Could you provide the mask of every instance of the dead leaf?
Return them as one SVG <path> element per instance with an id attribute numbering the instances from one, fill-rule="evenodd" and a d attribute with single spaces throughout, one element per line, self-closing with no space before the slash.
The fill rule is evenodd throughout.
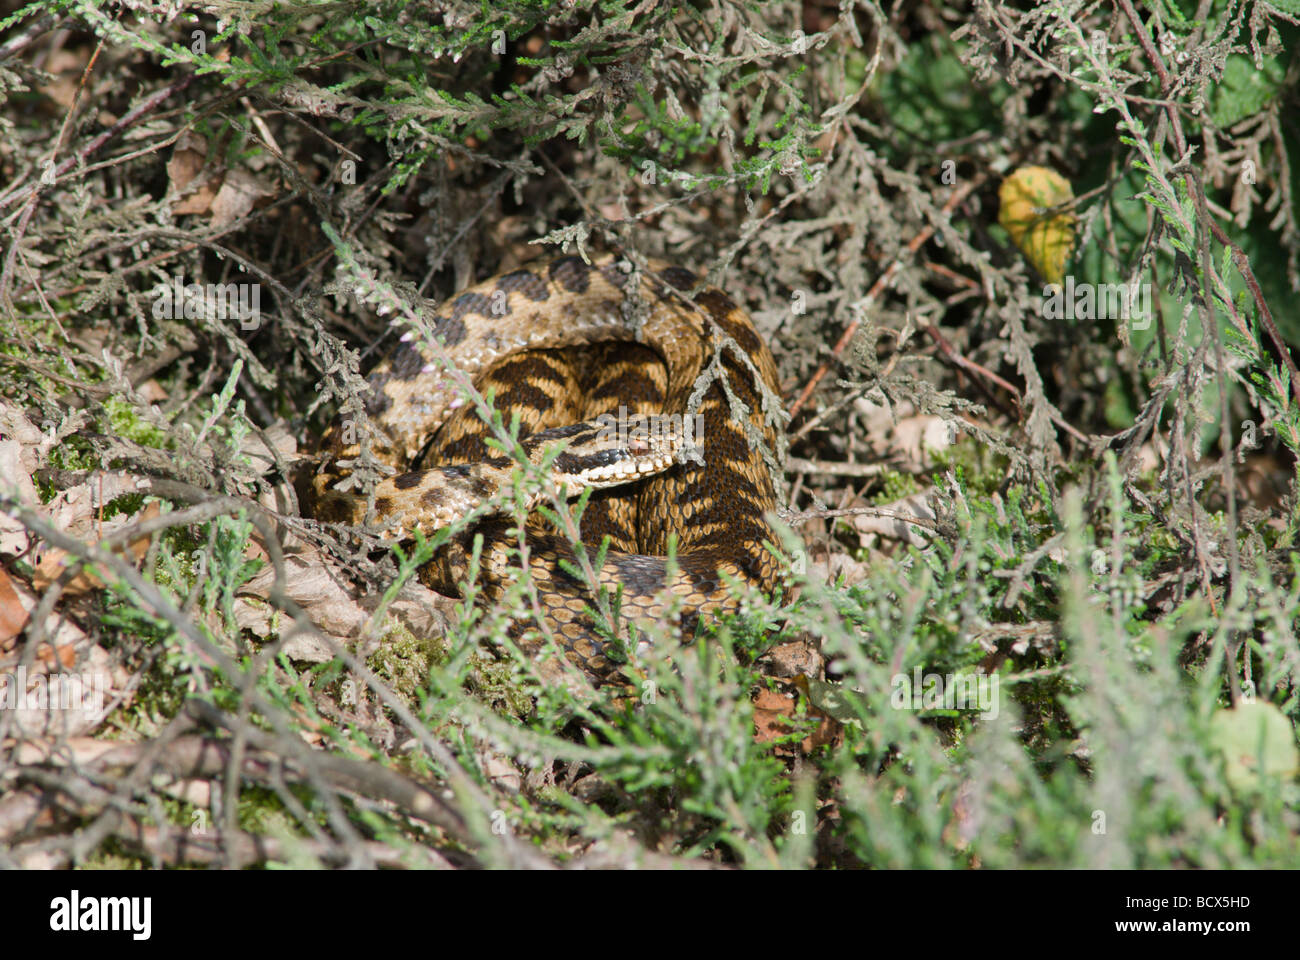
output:
<path id="1" fill-rule="evenodd" d="M 19 666 L 8 672 L 0 673 L 0 703 L 4 703 L 11 722 L 11 734 L 24 739 L 60 739 L 81 736 L 94 730 L 102 723 L 113 703 L 116 684 L 112 658 L 100 647 L 91 644 L 79 661 L 74 651 L 70 659 L 61 647 L 55 663 L 47 664 L 43 661 L 30 668 Z"/>
<path id="2" fill-rule="evenodd" d="M 247 215 L 262 198 L 273 196 L 275 191 L 253 173 L 239 169 L 233 169 L 228 171 L 212 203 L 212 227 L 218 229 L 229 225 Z"/>
<path id="3" fill-rule="evenodd" d="M 11 580 L 4 569 L 0 567 L 0 653 L 7 653 L 13 649 L 15 640 L 24 628 L 29 618 L 29 614 L 23 606 Z"/>
<path id="4" fill-rule="evenodd" d="M 824 662 L 819 646 L 814 638 L 809 636 L 802 639 L 779 644 L 764 654 L 759 661 L 767 675 L 788 679 L 802 674 L 807 675 L 820 676 L 824 669 Z"/>
<path id="5" fill-rule="evenodd" d="M 218 182 L 214 180 L 200 186 L 193 193 L 172 203 L 172 212 L 177 215 L 202 215 L 208 213 L 212 207 L 217 191 Z"/>
<path id="6" fill-rule="evenodd" d="M 919 473 L 934 467 L 934 454 L 947 450 L 956 441 L 956 429 L 941 417 L 933 415 L 918 415 L 900 419 L 895 425 L 889 451 L 895 460 L 900 460 L 900 472 Z"/>
<path id="7" fill-rule="evenodd" d="M 147 402 L 152 404 L 161 403 L 167 399 L 169 395 L 166 389 L 154 379 L 150 379 L 138 387 L 139 395 Z"/>
<path id="8" fill-rule="evenodd" d="M 50 614 L 43 626 L 41 633 L 44 642 L 39 645 L 35 653 L 37 663 L 49 668 L 60 666 L 69 667 L 77 663 L 79 658 L 84 657 L 93 645 L 88 635 L 61 610 L 56 610 Z M 35 635 L 30 619 L 39 602 L 39 596 L 22 579 L 10 578 L 9 582 L 28 621 L 24 628 L 30 638 Z M 15 650 L 21 649 L 20 644 L 14 643 L 7 649 L 0 644 L 0 653 L 12 657 Z M 7 668 L 0 665 L 0 672 Z"/>
<path id="9" fill-rule="evenodd" d="M 165 167 L 173 190 L 179 192 L 188 186 L 203 168 L 207 155 L 207 142 L 203 137 L 190 130 L 182 132 L 173 149 L 172 156 Z"/>
<path id="10" fill-rule="evenodd" d="M 47 105 L 51 112 L 62 115 L 74 105 L 91 51 L 86 47 L 59 48 L 50 55 L 45 64 L 45 70 L 55 78 L 49 83 L 37 89 L 52 100 L 57 108 Z M 94 74 L 86 78 L 86 85 L 83 97 L 88 102 L 94 86 Z"/>
<path id="11" fill-rule="evenodd" d="M 355 641 L 370 621 L 380 599 L 378 594 L 359 596 L 336 562 L 312 548 L 303 548 L 300 552 L 286 555 L 284 594 L 304 610 L 317 628 L 341 644 Z M 417 636 L 441 636 L 447 630 L 447 618 L 456 603 L 417 583 L 407 583 L 386 611 L 387 619 L 377 632 L 382 635 L 394 622 Z M 235 604 L 236 621 L 240 627 L 264 636 L 272 631 L 275 612 L 269 603 L 270 592 L 275 583 L 275 570 L 268 565 L 239 589 Z M 285 643 L 284 652 L 293 660 L 308 662 L 325 662 L 333 658 L 333 652 L 325 639 L 300 632 Z"/>
<path id="12" fill-rule="evenodd" d="M 176 198 L 172 203 L 172 212 L 177 215 L 192 214 L 202 215 L 210 210 L 220 184 L 220 175 L 212 175 L 195 182 L 206 163 L 208 146 L 205 139 L 192 131 L 185 131 L 179 138 L 166 168 L 171 187 L 170 191 Z"/>
<path id="13" fill-rule="evenodd" d="M 754 700 L 755 741 L 761 743 L 768 743 L 789 735 L 792 728 L 789 722 L 794 717 L 794 698 L 769 689 L 760 689 Z"/>
<path id="14" fill-rule="evenodd" d="M 1074 200 L 1070 182 L 1051 169 L 1039 166 L 1024 166 L 1011 173 L 999 187 L 999 223 L 1010 235 L 1015 244 L 1048 284 L 1060 284 L 1064 277 L 1065 266 L 1074 242 L 1074 231 L 1077 217 L 1068 209 L 1053 213 L 1048 212 Z"/>
<path id="15" fill-rule="evenodd" d="M 19 501 L 26 506 L 37 509 L 42 507 L 31 477 L 43 461 L 48 448 L 48 440 L 18 407 L 0 400 L 0 477 L 10 484 Z M 20 521 L 6 514 L 0 514 L 0 554 L 18 556 L 28 550 L 31 540 L 25 527 Z"/>
<path id="16" fill-rule="evenodd" d="M 64 572 L 68 565 L 75 558 L 64 550 L 55 548 L 48 551 L 41 559 L 32 578 L 32 586 L 43 594 Z M 65 585 L 62 596 L 69 599 L 79 598 L 104 587 L 104 582 L 87 566 L 73 576 Z M 133 565 L 142 562 L 148 550 L 150 536 L 146 535 L 136 538 L 127 545 L 125 557 Z M 130 523 L 134 523 L 159 516 L 161 511 L 157 502 L 151 502 L 137 515 L 128 519 L 119 517 L 113 519 Z M 106 525 L 105 532 L 111 532 L 112 526 L 123 526 L 123 522 L 110 526 Z"/>
<path id="17" fill-rule="evenodd" d="M 860 430 L 868 441 L 873 443 L 872 450 L 878 454 L 884 454 L 886 447 L 875 445 L 875 439 L 887 437 L 898 419 L 914 415 L 916 411 L 915 406 L 909 401 L 901 401 L 895 404 L 878 403 L 868 397 L 860 397 L 853 402 L 854 412 L 857 416 Z"/>
<path id="18" fill-rule="evenodd" d="M 793 679 L 789 693 L 771 689 L 760 689 L 754 700 L 755 742 L 770 743 L 789 736 L 797 723 L 805 719 L 797 714 L 798 696 L 801 690 L 808 708 L 807 716 L 818 720 L 818 728 L 796 745 L 776 744 L 773 749 L 778 756 L 808 755 L 821 746 L 839 744 L 843 738 L 843 729 L 839 723 L 816 707 L 807 696 L 807 679 L 801 676 Z"/>
<path id="19" fill-rule="evenodd" d="M 859 534 L 860 545 L 867 549 L 877 549 L 879 537 L 923 547 L 927 543 L 926 528 L 909 522 L 907 518 L 914 517 L 921 520 L 935 520 L 937 515 L 929 500 L 934 488 L 929 488 L 888 504 L 876 507 L 880 513 L 876 515 L 861 515 L 848 518 Z"/>
<path id="20" fill-rule="evenodd" d="M 40 645 L 36 651 L 36 659 L 45 668 L 51 670 L 59 667 L 69 669 L 74 668 L 78 660 L 76 644 L 62 644 L 54 645 L 46 643 Z"/>
<path id="21" fill-rule="evenodd" d="M 871 574 L 872 566 L 870 561 L 857 559 L 844 553 L 834 552 L 821 559 L 810 561 L 808 576 L 810 581 L 831 584 L 842 581 L 846 585 L 852 585 L 868 579 Z"/>
<path id="22" fill-rule="evenodd" d="M 98 539 L 134 521 L 132 517 L 120 514 L 106 521 L 100 519 L 100 505 L 110 503 L 119 497 L 146 492 L 148 488 L 148 480 L 123 471 L 97 471 L 85 482 L 60 491 L 43 508 L 51 524 L 64 533 L 82 540 Z"/>

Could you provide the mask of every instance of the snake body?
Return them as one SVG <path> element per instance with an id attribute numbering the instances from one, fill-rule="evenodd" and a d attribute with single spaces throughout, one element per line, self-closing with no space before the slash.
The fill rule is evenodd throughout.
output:
<path id="1" fill-rule="evenodd" d="M 333 466 L 316 478 L 316 516 L 358 523 L 371 518 L 400 537 L 415 526 L 429 531 L 471 511 L 508 500 L 515 462 L 486 445 L 491 430 L 456 383 L 469 380 L 484 394 L 491 392 L 506 424 L 519 414 L 521 445 L 529 459 L 538 462 L 559 443 L 552 473 L 570 498 L 589 485 L 595 490 L 581 519 L 581 538 L 591 559 L 605 536 L 610 542 L 597 582 L 621 595 L 621 613 L 633 621 L 660 620 L 674 607 L 687 628 L 701 615 L 735 607 L 721 574 L 769 591 L 777 584 L 777 562 L 763 544 L 774 539 L 765 514 L 776 506 L 770 463 L 784 419 L 773 357 L 743 310 L 716 288 L 693 292 L 698 278 L 681 267 L 653 263 L 642 272 L 609 255 L 592 261 L 566 256 L 493 277 L 421 312 L 420 324 L 403 321 L 400 343 L 369 373 L 366 405 L 375 456 L 404 473 L 383 480 L 375 488 L 373 517 L 360 494 L 331 492 L 358 447 L 341 443 L 337 427 L 330 438 Z M 587 673 L 604 677 L 613 668 L 607 643 L 589 617 L 592 598 L 584 580 L 570 573 L 577 565 L 569 540 L 534 513 L 528 524 L 528 562 L 539 600 L 541 625 Z M 477 528 L 486 535 L 480 575 L 484 594 L 493 599 L 508 578 L 510 535 L 506 518 L 487 516 Z M 420 575 L 443 591 L 466 572 L 470 541 L 463 537 Z M 676 556 L 670 572 L 669 537 L 676 535 Z"/>

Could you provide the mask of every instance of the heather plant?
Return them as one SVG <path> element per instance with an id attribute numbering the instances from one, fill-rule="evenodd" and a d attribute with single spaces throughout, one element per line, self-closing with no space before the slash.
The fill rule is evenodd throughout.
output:
<path id="1" fill-rule="evenodd" d="M 1300 452 L 1300 378 L 1293 356 L 1300 248 L 1294 180 L 1297 16 L 1295 2 L 928 3 L 888 10 L 874 3 L 591 2 L 423 3 L 184 2 L 161 7 L 39 0 L 0 21 L 0 675 L 64 668 L 112 677 L 108 701 L 55 727 L 0 710 L 0 742 L 39 745 L 0 753 L 0 862 L 350 866 L 729 865 L 759 867 L 1296 867 L 1298 850 L 1296 462 Z M 608 548 L 575 538 L 585 504 L 548 496 L 543 507 L 576 547 L 569 573 L 592 585 L 592 612 L 623 659 L 619 683 L 596 688 L 559 655 L 525 656 L 537 588 L 523 575 L 492 604 L 432 594 L 418 568 L 477 517 L 399 544 L 301 515 L 292 475 L 336 416 L 360 446 L 350 479 L 364 496 L 383 475 L 365 402 L 365 373 L 393 344 L 393 322 L 503 267 L 560 250 L 689 264 L 750 312 L 778 358 L 789 416 L 777 517 L 786 586 L 774 597 L 744 591 L 740 611 L 683 636 L 671 623 L 631 626 L 593 576 Z M 490 424 L 493 448 L 519 462 L 515 524 L 546 479 L 519 451 L 519 423 L 466 382 L 463 396 Z M 39 801 L 59 810 L 51 828 L 14 814 Z M 110 755 L 88 750 L 86 738 L 121 741 Z M 938 441 L 905 444 L 906 422 Z"/>

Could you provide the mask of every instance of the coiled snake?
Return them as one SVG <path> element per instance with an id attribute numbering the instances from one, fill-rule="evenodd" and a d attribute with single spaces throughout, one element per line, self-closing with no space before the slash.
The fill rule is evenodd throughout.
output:
<path id="1" fill-rule="evenodd" d="M 533 462 L 564 441 L 551 475 L 571 498 L 587 486 L 596 488 L 580 522 L 589 560 L 605 535 L 611 544 L 597 575 L 599 585 L 621 593 L 621 614 L 636 622 L 665 617 L 670 594 L 680 598 L 681 623 L 736 606 L 719 572 L 769 592 L 777 584 L 778 563 L 762 542 L 775 541 L 765 515 L 776 503 L 771 467 L 784 419 L 773 357 L 743 310 L 716 288 L 690 294 L 698 280 L 688 269 L 658 264 L 638 273 L 624 260 L 567 256 L 491 278 L 422 313 L 424 330 L 404 325 L 400 344 L 370 373 L 367 406 L 376 458 L 406 472 L 380 481 L 375 490 L 373 519 L 397 536 L 415 526 L 427 531 L 497 502 L 508 512 L 514 462 L 485 444 L 492 431 L 457 387 L 448 361 L 494 401 L 506 424 L 519 413 L 521 446 Z M 592 602 L 568 541 L 534 513 L 528 523 L 529 564 L 545 624 L 572 660 L 597 677 L 609 675 L 617 659 L 589 615 Z M 360 523 L 368 517 L 366 497 L 332 490 L 358 452 L 337 426 L 326 436 L 332 463 L 313 482 L 314 513 L 321 519 Z M 487 599 L 497 596 L 508 575 L 509 520 L 489 516 L 477 528 L 486 535 L 480 575 Z M 451 593 L 469 565 L 470 538 L 462 536 L 421 572 L 422 581 Z M 676 535 L 675 571 L 668 577 L 669 535 Z M 701 387 L 697 416 L 684 416 Z"/>

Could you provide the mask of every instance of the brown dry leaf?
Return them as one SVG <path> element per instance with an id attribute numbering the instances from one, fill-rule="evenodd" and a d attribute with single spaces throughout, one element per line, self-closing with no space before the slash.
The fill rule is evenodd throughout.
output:
<path id="1" fill-rule="evenodd" d="M 219 184 L 219 178 L 211 176 L 197 184 L 193 183 L 205 165 L 207 154 L 207 144 L 205 139 L 191 131 L 186 131 L 179 138 L 166 168 L 171 186 L 171 192 L 179 197 L 171 203 L 173 214 L 205 214 L 211 209 Z"/>
<path id="2" fill-rule="evenodd" d="M 216 195 L 216 181 L 212 181 L 199 187 L 195 192 L 173 203 L 172 208 L 175 215 L 193 214 L 206 214 L 211 208 Z"/>
<path id="3" fill-rule="evenodd" d="M 24 765 L 47 764 L 58 767 L 76 766 L 81 767 L 90 766 L 122 746 L 121 742 L 108 741 L 87 737 L 74 736 L 60 742 L 33 740 L 21 742 L 15 746 L 12 758 L 15 763 Z"/>
<path id="4" fill-rule="evenodd" d="M 869 578 L 872 570 L 871 563 L 867 560 L 859 560 L 847 554 L 837 552 L 828 554 L 824 559 L 810 561 L 808 575 L 811 581 L 831 584 L 842 581 L 846 586 L 862 582 Z"/>
<path id="5" fill-rule="evenodd" d="M 165 388 L 154 379 L 151 379 L 140 385 L 138 389 L 139 395 L 147 402 L 153 404 L 161 403 L 168 399 L 169 394 Z"/>
<path id="6" fill-rule="evenodd" d="M 173 149 L 172 156 L 165 167 L 173 190 L 181 191 L 191 183 L 205 165 L 207 153 L 207 144 L 205 139 L 192 131 L 187 130 L 182 133 Z"/>
<path id="7" fill-rule="evenodd" d="M 0 702 L 13 701 L 14 706 L 7 711 L 12 723 L 11 733 L 22 739 L 60 739 L 81 736 L 94 730 L 101 724 L 114 701 L 114 689 L 120 689 L 119 671 L 115 671 L 111 657 L 99 646 L 91 644 L 80 659 L 73 651 L 70 659 L 65 652 L 72 649 L 60 647 L 57 663 L 47 663 L 43 660 L 32 668 L 20 667 L 10 672 L 0 673 Z M 17 683 L 21 689 L 10 689 Z"/>
<path id="8" fill-rule="evenodd" d="M 761 743 L 772 742 L 790 733 L 791 727 L 786 721 L 793 717 L 794 699 L 773 690 L 761 689 L 754 700 L 755 741 Z"/>
<path id="9" fill-rule="evenodd" d="M 792 683 L 803 697 L 807 705 L 809 715 L 819 720 L 818 729 L 801 744 L 807 753 L 816 748 L 825 745 L 836 747 L 843 743 L 844 733 L 843 725 L 830 714 L 819 708 L 811 696 L 809 676 L 801 674 L 793 678 Z"/>
<path id="10" fill-rule="evenodd" d="M 797 693 L 802 690 L 810 715 L 818 720 L 818 728 L 796 745 L 782 744 L 774 746 L 774 752 L 779 756 L 809 755 L 820 746 L 839 744 L 843 738 L 843 728 L 838 722 L 818 709 L 807 696 L 806 679 L 801 676 L 794 679 L 791 692 L 766 689 L 760 690 L 754 700 L 755 742 L 770 743 L 789 735 L 798 719 L 797 712 Z"/>
<path id="11" fill-rule="evenodd" d="M 89 59 L 90 51 L 88 47 L 60 48 L 52 53 L 45 64 L 45 70 L 55 78 L 49 83 L 38 88 L 39 92 L 50 98 L 58 106 L 46 105 L 49 112 L 61 115 L 72 108 Z M 94 86 L 93 73 L 86 81 L 86 87 L 83 96 L 88 102 Z"/>
<path id="12" fill-rule="evenodd" d="M 261 199 L 275 195 L 275 191 L 253 173 L 239 169 L 233 169 L 228 171 L 211 205 L 212 213 L 211 227 L 218 229 L 227 226 L 247 215 Z"/>
<path id="13" fill-rule="evenodd" d="M 124 495 L 140 492 L 141 479 L 118 471 L 96 474 L 92 480 L 60 492 L 48 503 L 38 508 L 47 515 L 50 523 L 64 533 L 82 540 L 96 541 L 140 519 L 156 516 L 160 513 L 157 503 L 147 505 L 142 513 L 134 517 L 119 515 L 108 521 L 99 521 L 99 505 Z M 39 592 L 43 592 L 62 575 L 71 558 L 66 550 L 39 548 L 29 555 L 36 568 L 30 584 Z M 76 599 L 104 586 L 102 580 L 84 569 L 77 573 L 65 587 L 63 597 Z M 130 545 L 129 554 L 137 564 L 147 551 L 149 540 L 144 536 Z M 0 542 L 4 537 L 4 531 L 0 527 Z"/>
<path id="14" fill-rule="evenodd" d="M 29 614 L 22 604 L 18 594 L 6 571 L 0 566 L 0 655 L 13 650 L 14 642 L 25 626 L 29 618 Z"/>
<path id="15" fill-rule="evenodd" d="M 929 501 L 934 489 L 930 488 L 877 508 L 881 515 L 862 515 L 849 518 L 859 535 L 860 546 L 867 549 L 877 549 L 879 538 L 905 542 L 922 547 L 928 542 L 925 533 L 926 527 L 908 522 L 907 518 L 912 517 L 922 520 L 935 520 L 937 515 Z"/>
<path id="16" fill-rule="evenodd" d="M 109 503 L 122 496 L 146 492 L 148 488 L 148 480 L 124 471 L 94 472 L 87 481 L 61 491 L 42 508 L 51 524 L 64 533 L 82 540 L 96 540 L 121 528 L 135 519 L 129 516 L 118 515 L 107 521 L 100 521 L 100 505 Z"/>
<path id="17" fill-rule="evenodd" d="M 779 644 L 764 654 L 759 661 L 767 675 L 788 679 L 801 675 L 821 676 L 824 671 L 824 660 L 818 642 L 809 635 L 801 639 Z"/>
<path id="18" fill-rule="evenodd" d="M 284 594 L 304 610 L 316 627 L 339 643 L 348 643 L 358 639 L 381 599 L 377 593 L 358 597 L 336 562 L 312 548 L 285 556 Z M 407 583 L 387 610 L 386 622 L 380 628 L 380 634 L 394 621 L 418 636 L 441 636 L 447 629 L 447 618 L 457 601 L 447 599 L 417 583 Z M 235 604 L 236 623 L 243 629 L 249 629 L 260 635 L 272 632 L 274 612 L 267 601 L 275 581 L 275 569 L 268 565 L 239 589 Z M 308 662 L 326 662 L 334 657 L 329 644 L 319 637 L 301 632 L 288 640 L 282 649 L 293 660 Z"/>
<path id="19" fill-rule="evenodd" d="M 70 669 L 76 665 L 77 659 L 77 647 L 73 644 L 63 644 L 59 645 L 41 644 L 36 651 L 36 660 L 47 669 L 53 669 L 57 668 Z"/>
<path id="20" fill-rule="evenodd" d="M 301 554 L 285 556 L 285 595 L 302 608 L 317 628 L 340 642 L 356 638 L 369 617 L 348 589 L 343 579 L 322 554 L 308 548 Z M 275 582 L 275 569 L 269 564 L 239 589 L 234 608 L 236 622 L 241 629 L 248 629 L 261 636 L 273 632 L 276 611 L 269 606 L 269 597 Z M 326 662 L 334 657 L 329 645 L 320 638 L 300 632 L 285 643 L 283 651 L 291 660 L 315 663 Z"/>
<path id="21" fill-rule="evenodd" d="M 956 440 L 957 429 L 936 415 L 917 415 L 900 419 L 894 427 L 889 453 L 897 460 L 902 460 L 899 468 L 902 472 L 920 473 L 934 466 L 934 454 L 947 450 Z"/>
<path id="22" fill-rule="evenodd" d="M 43 593 L 62 575 L 70 560 L 69 552 L 59 549 L 52 549 L 45 554 L 37 566 L 31 583 L 38 592 Z M 87 568 L 83 568 L 64 585 L 63 596 L 69 599 L 77 599 L 105 586 L 103 581 Z M 133 564 L 142 562 L 148 550 L 150 537 L 146 535 L 135 539 L 127 545 L 127 560 Z M 161 512 L 159 505 L 155 502 L 147 504 L 138 516 L 130 518 L 129 522 L 133 523 L 158 516 Z"/>
<path id="23" fill-rule="evenodd" d="M 278 422 L 266 427 L 263 433 L 270 446 L 257 434 L 250 434 L 241 445 L 240 454 L 250 459 L 250 468 L 270 481 L 257 497 L 258 503 L 274 512 L 289 512 L 291 483 L 288 479 L 272 476 L 276 468 L 277 459 L 289 466 L 290 471 L 294 470 L 293 464 L 299 460 L 296 439 L 285 424 Z"/>
<path id="24" fill-rule="evenodd" d="M 31 476 L 43 461 L 49 441 L 18 407 L 0 400 L 0 476 L 11 486 L 19 501 L 30 508 L 42 509 Z M 0 514 L 0 554 L 19 555 L 28 549 L 31 540 L 23 523 L 6 514 Z"/>
<path id="25" fill-rule="evenodd" d="M 879 404 L 861 397 L 854 404 L 860 436 L 866 443 L 871 455 L 867 462 L 888 462 L 893 469 L 903 473 L 922 473 L 934 467 L 934 454 L 945 451 L 959 439 L 962 424 L 933 414 L 919 414 L 912 403 L 906 401 L 891 405 Z"/>
<path id="26" fill-rule="evenodd" d="M 893 404 L 878 403 L 868 398 L 863 397 L 854 401 L 853 408 L 856 416 L 860 438 L 866 442 L 874 460 L 887 460 L 891 453 L 895 426 L 900 420 L 915 416 L 917 412 L 915 406 L 910 401 L 903 401 Z"/>
<path id="27" fill-rule="evenodd" d="M 43 641 L 34 652 L 37 665 L 52 669 L 58 667 L 70 668 L 87 655 L 94 645 L 87 634 L 61 610 L 55 610 L 46 619 L 42 633 Z M 23 580 L 11 578 L 9 582 L 28 621 L 24 629 L 30 638 L 35 630 L 29 618 L 38 605 L 39 597 Z M 22 648 L 15 642 L 7 648 L 0 644 L 0 655 L 8 659 L 8 666 L 0 666 L 0 673 L 14 665 L 13 652 Z"/>

